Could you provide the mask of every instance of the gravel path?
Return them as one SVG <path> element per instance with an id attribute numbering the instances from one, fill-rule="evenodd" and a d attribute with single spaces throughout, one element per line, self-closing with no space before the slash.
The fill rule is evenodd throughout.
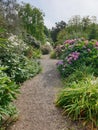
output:
<path id="1" fill-rule="evenodd" d="M 56 65 L 57 60 L 51 60 L 48 55 L 42 57 L 41 62 L 43 69 L 43 71 L 38 75 L 30 80 L 26 81 L 21 88 L 21 93 L 16 102 L 16 106 L 17 106 L 20 112 L 18 121 L 13 124 L 9 129 L 10 130 L 81 130 L 77 128 L 76 124 L 74 124 L 69 120 L 65 118 L 67 117 L 62 116 L 61 111 L 60 109 L 56 108 L 54 103 L 55 97 L 57 93 L 61 87 L 62 86 L 59 75 L 56 69 Z"/>

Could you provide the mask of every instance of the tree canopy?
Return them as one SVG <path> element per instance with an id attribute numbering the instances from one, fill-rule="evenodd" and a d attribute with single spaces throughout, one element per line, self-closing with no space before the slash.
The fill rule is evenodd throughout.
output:
<path id="1" fill-rule="evenodd" d="M 44 18 L 43 20 L 44 15 L 42 11 L 39 11 L 41 10 L 35 7 L 33 7 L 29 4 L 23 4 L 20 8 L 19 13 L 19 17 L 20 17 L 22 21 L 22 25 L 27 32 L 28 33 L 34 36 L 36 39 L 42 41 L 40 42 L 44 42 L 45 38 L 44 29 Z"/>
<path id="2" fill-rule="evenodd" d="M 63 42 L 67 39 L 72 39 L 76 38 L 75 39 L 83 37 L 90 40 L 93 39 L 97 39 L 98 41 L 98 27 L 97 18 L 95 16 L 89 17 L 91 16 L 86 16 L 81 18 L 81 16 L 77 15 L 73 16 L 72 16 L 68 22 L 69 23 L 65 23 L 64 20 L 62 23 L 62 21 L 55 24 L 55 28 L 54 26 L 51 30 L 51 36 L 55 46 L 59 44 L 63 44 Z"/>

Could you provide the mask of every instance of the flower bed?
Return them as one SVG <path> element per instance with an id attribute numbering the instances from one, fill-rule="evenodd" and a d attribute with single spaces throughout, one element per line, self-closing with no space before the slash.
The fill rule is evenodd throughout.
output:
<path id="1" fill-rule="evenodd" d="M 58 96 L 56 103 L 56 105 L 62 107 L 64 111 L 62 112 L 65 114 L 72 117 L 72 119 L 77 120 L 82 120 L 85 122 L 85 126 L 86 125 L 91 122 L 93 124 L 92 127 L 96 127 L 97 129 L 98 123 L 97 125 L 98 119 L 98 77 L 97 79 L 98 73 L 98 42 L 94 40 L 95 41 L 91 41 L 85 40 L 87 41 L 75 40 L 68 40 L 64 42 L 65 49 L 61 55 L 61 60 L 57 62 L 57 67 L 60 73 L 63 78 L 64 84 L 65 84 L 65 88 L 62 90 Z"/>
<path id="2" fill-rule="evenodd" d="M 57 64 L 57 66 L 59 70 L 63 77 L 67 76 L 75 71 L 75 69 L 76 69 L 82 66 L 82 65 L 91 66 L 95 69 L 94 70 L 95 75 L 98 75 L 98 71 L 97 73 L 98 67 L 97 69 L 98 63 L 98 42 L 94 41 L 95 42 L 89 41 L 78 41 L 74 40 L 74 42 L 72 41 L 73 42 L 69 42 L 68 40 L 66 41 L 65 42 L 65 50 L 64 50 L 62 55 L 61 56 L 62 65 L 59 61 Z"/>

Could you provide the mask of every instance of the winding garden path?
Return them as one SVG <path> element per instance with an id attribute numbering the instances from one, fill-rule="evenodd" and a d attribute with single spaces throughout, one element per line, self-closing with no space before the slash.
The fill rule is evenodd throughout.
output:
<path id="1" fill-rule="evenodd" d="M 13 124 L 9 129 L 10 130 L 79 130 L 76 125 L 77 124 L 73 124 L 70 120 L 63 116 L 62 117 L 61 110 L 57 108 L 56 108 L 54 103 L 55 97 L 57 93 L 61 87 L 62 86 L 59 75 L 56 69 L 56 64 L 57 60 L 55 60 L 49 59 L 49 56 L 47 55 L 45 56 L 43 56 L 41 60 L 41 64 L 43 68 L 42 72 L 35 77 L 30 80 L 26 81 L 21 88 L 21 93 L 16 102 L 16 106 L 17 106 L 20 112 L 18 121 Z"/>

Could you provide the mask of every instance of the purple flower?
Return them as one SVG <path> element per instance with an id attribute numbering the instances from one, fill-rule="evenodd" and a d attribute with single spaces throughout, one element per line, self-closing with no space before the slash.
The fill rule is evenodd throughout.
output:
<path id="1" fill-rule="evenodd" d="M 68 62 L 72 60 L 72 57 L 71 56 L 67 58 L 67 60 Z"/>
<path id="2" fill-rule="evenodd" d="M 63 65 L 63 61 L 59 61 L 58 60 L 57 65 Z"/>
<path id="3" fill-rule="evenodd" d="M 70 64 L 72 64 L 72 62 L 67 62 Z"/>
<path id="4" fill-rule="evenodd" d="M 78 58 L 79 57 L 74 57 L 74 60 L 77 60 Z"/>
<path id="5" fill-rule="evenodd" d="M 69 64 L 72 64 L 72 61 L 76 61 L 79 57 L 80 53 L 78 52 L 72 52 L 71 55 L 70 53 L 66 59 Z"/>

